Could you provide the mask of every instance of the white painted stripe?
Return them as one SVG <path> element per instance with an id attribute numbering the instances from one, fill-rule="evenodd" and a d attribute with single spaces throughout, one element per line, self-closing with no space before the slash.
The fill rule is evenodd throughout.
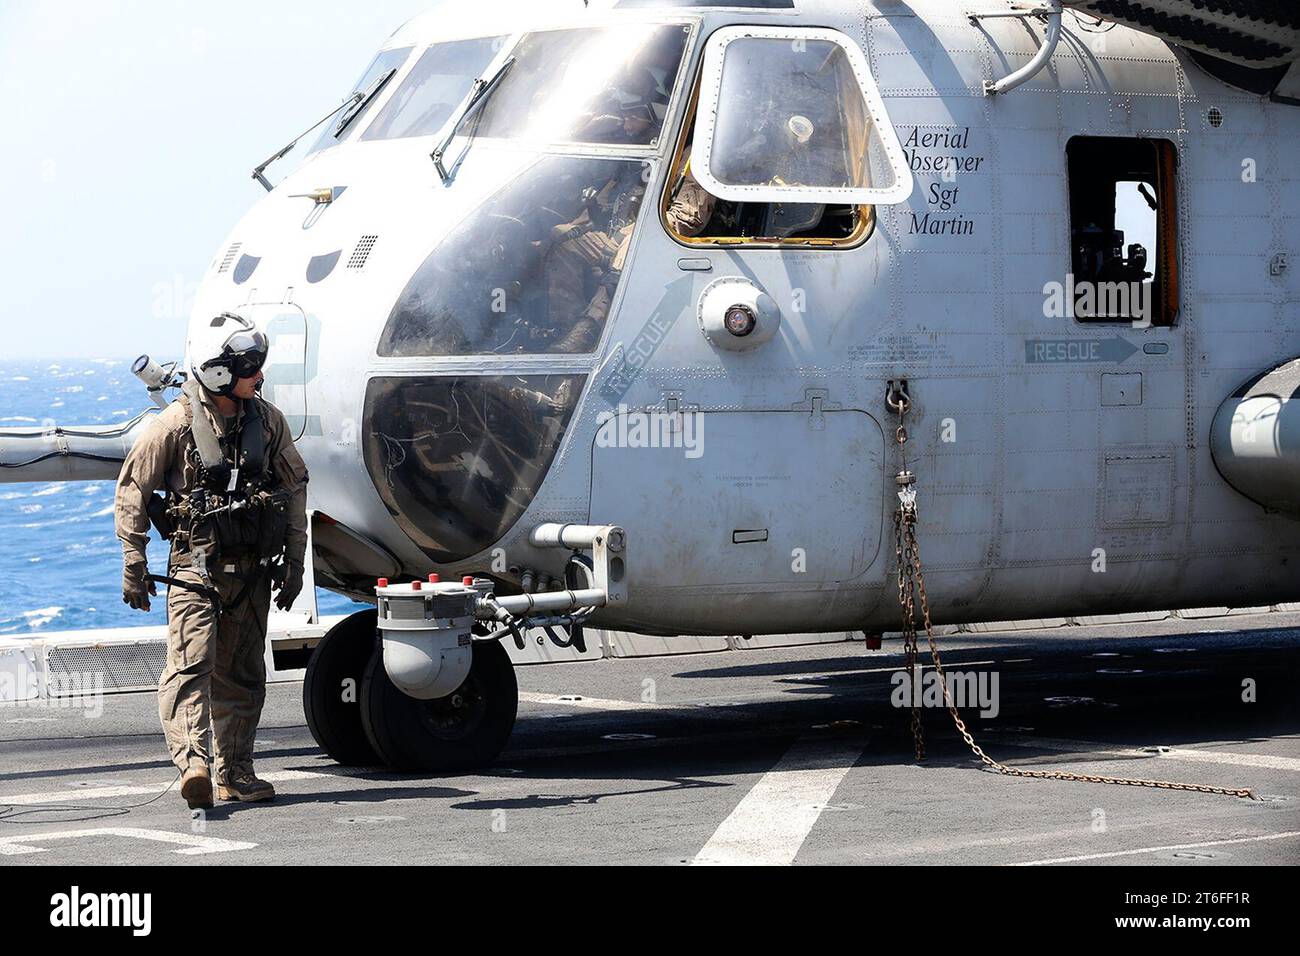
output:
<path id="1" fill-rule="evenodd" d="M 1021 866 L 1038 866 L 1106 859 L 1167 851 L 1173 851 L 1208 848 L 1212 847 L 1257 842 L 1261 842 L 1300 837 L 1300 830 L 1281 833 L 1262 835 L 1250 837 L 1186 844 L 1151 847 L 1136 849 L 1022 862 L 1012 865 Z"/>
<path id="2" fill-rule="evenodd" d="M 1136 748 L 1115 749 L 1107 743 L 1053 738 L 1007 738 L 998 741 L 1015 747 L 1032 748 L 1093 755 L 1100 757 L 1118 757 L 1132 759 L 1158 759 L 1221 764 L 1296 772 L 1300 772 L 1300 759 L 1289 757 L 1262 754 L 1238 753 L 1187 748 L 1170 748 L 1158 753 Z"/>
<path id="3" fill-rule="evenodd" d="M 91 837 L 114 836 L 173 844 L 182 847 L 172 852 L 183 855 L 200 855 L 256 848 L 256 843 L 237 841 L 150 829 L 118 827 L 105 827 L 76 830 L 37 833 L 0 838 L 0 856 L 12 856 L 46 852 L 47 848 L 33 845 L 53 840 L 65 840 Z"/>
<path id="4" fill-rule="evenodd" d="M 599 698 L 571 695 L 561 695 L 520 691 L 518 697 L 521 702 L 555 705 L 597 710 L 640 710 L 657 707 L 657 703 Z"/>
<path id="5" fill-rule="evenodd" d="M 51 803 L 75 803 L 87 800 L 158 794 L 170 786 L 170 782 L 159 781 L 152 784 L 142 785 L 128 785 L 82 788 L 68 790 L 8 795 L 0 795 L 0 805 L 22 806 Z M 304 779 L 326 777 L 330 774 L 291 770 L 264 773 L 260 774 L 261 779 L 274 783 Z"/>
<path id="6" fill-rule="evenodd" d="M 686 706 L 703 701 L 714 700 L 726 700 L 735 701 L 771 698 L 776 699 L 782 695 L 769 693 L 755 694 L 723 695 L 712 697 L 695 697 L 668 702 L 649 702 L 520 691 L 517 698 L 523 702 L 598 710 L 641 710 L 675 705 Z M 894 666 L 860 669 L 852 673 L 858 674 L 894 673 L 904 671 L 902 662 Z M 791 681 L 819 679 L 827 676 L 826 671 L 783 675 L 783 679 Z M 957 662 L 963 667 L 994 665 L 1000 662 L 991 660 Z M 920 663 L 922 670 L 933 670 L 933 664 Z M 949 665 L 950 670 L 957 666 Z"/>
<path id="7" fill-rule="evenodd" d="M 329 773 L 309 771 L 285 770 L 259 774 L 260 778 L 273 783 L 326 777 L 339 775 Z"/>
<path id="8" fill-rule="evenodd" d="M 993 660 L 976 660 L 974 661 L 961 661 L 945 662 L 945 670 L 951 671 L 980 666 L 996 665 L 1010 662 Z M 858 669 L 843 673 L 850 674 L 869 674 L 905 672 L 905 663 L 901 661 L 895 665 L 890 666 Z M 781 674 L 782 680 L 793 681 L 823 678 L 827 677 L 828 671 L 818 671 L 805 673 Z M 934 671 L 934 665 L 918 659 L 918 665 L 923 672 L 927 670 Z"/>
<path id="9" fill-rule="evenodd" d="M 692 861 L 692 865 L 791 865 L 825 806 L 830 801 L 846 774 L 863 752 L 863 744 L 805 738 L 796 742 L 774 767 L 760 779 L 726 819 Z"/>
<path id="10" fill-rule="evenodd" d="M 32 804 L 55 803 L 74 803 L 78 801 L 150 794 L 157 794 L 170 784 L 159 783 L 151 786 L 110 786 L 59 791 L 6 795 L 0 795 L 0 806 L 6 805 L 23 806 Z"/>
<path id="11" fill-rule="evenodd" d="M 1193 762 L 1209 762 L 1259 768 L 1300 772 L 1300 759 L 1287 757 L 1258 754 L 1221 752 L 1182 748 L 1174 748 L 1160 754 L 1161 759 L 1172 759 Z"/>

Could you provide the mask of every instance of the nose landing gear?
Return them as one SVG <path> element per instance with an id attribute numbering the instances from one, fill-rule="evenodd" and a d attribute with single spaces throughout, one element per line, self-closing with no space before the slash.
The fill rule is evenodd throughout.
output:
<path id="1" fill-rule="evenodd" d="M 534 547 L 564 549 L 581 562 L 588 587 L 498 596 L 488 586 L 469 577 L 460 584 L 442 583 L 434 573 L 427 580 L 393 585 L 381 578 L 375 590 L 378 607 L 353 614 L 330 629 L 315 648 L 304 678 L 303 703 L 309 729 L 321 748 L 342 765 L 387 766 L 401 771 L 430 772 L 466 770 L 490 764 L 504 748 L 517 717 L 518 691 L 512 663 L 500 639 L 511 635 L 522 646 L 522 629 L 535 628 L 568 627 L 579 642 L 582 622 L 596 609 L 627 602 L 626 533 L 620 527 L 544 524 L 533 529 L 529 541 Z M 590 561 L 580 552 L 590 549 Z"/>
<path id="2" fill-rule="evenodd" d="M 505 648 L 498 642 L 475 642 L 469 675 L 455 692 L 435 700 L 420 700 L 408 696 L 395 686 L 385 671 L 382 651 L 376 638 L 377 614 L 372 608 L 351 615 L 331 628 L 315 648 L 304 676 L 303 703 L 309 729 L 318 745 L 333 759 L 344 766 L 385 766 L 405 772 L 435 772 L 470 769 L 491 764 L 507 743 L 516 717 L 518 694 L 513 668 Z"/>
<path id="3" fill-rule="evenodd" d="M 303 683 L 303 706 L 308 727 L 317 744 L 338 763 L 347 766 L 374 766 L 382 762 L 364 730 L 361 717 L 360 695 L 367 664 L 376 652 L 376 610 L 370 609 L 352 614 L 336 624 L 322 637 L 309 659 Z"/>
<path id="4" fill-rule="evenodd" d="M 385 670 L 381 653 L 371 656 L 361 690 L 361 722 L 367 739 L 386 765 L 404 772 L 437 772 L 470 769 L 490 765 L 503 749 L 510 736 L 516 718 L 518 691 L 512 664 L 504 647 L 498 642 L 475 642 L 470 674 L 454 693 L 439 699 L 421 700 L 407 696 L 392 683 Z"/>

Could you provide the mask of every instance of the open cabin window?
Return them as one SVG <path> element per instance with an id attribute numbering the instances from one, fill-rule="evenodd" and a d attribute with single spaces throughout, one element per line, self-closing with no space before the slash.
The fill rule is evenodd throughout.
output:
<path id="1" fill-rule="evenodd" d="M 1075 136 L 1067 143 L 1071 241 L 1071 280 L 1068 285 L 1074 319 L 1083 322 L 1124 322 L 1139 325 L 1172 326 L 1178 317 L 1178 297 L 1176 203 L 1175 187 L 1177 156 L 1175 145 L 1169 140 L 1114 137 Z"/>
<path id="2" fill-rule="evenodd" d="M 912 178 L 858 48 L 835 30 L 735 27 L 718 30 L 710 37 L 697 87 L 660 206 L 665 226 L 678 241 L 703 244 L 841 246 L 857 244 L 869 233 L 876 203 L 901 202 L 911 193 Z"/>

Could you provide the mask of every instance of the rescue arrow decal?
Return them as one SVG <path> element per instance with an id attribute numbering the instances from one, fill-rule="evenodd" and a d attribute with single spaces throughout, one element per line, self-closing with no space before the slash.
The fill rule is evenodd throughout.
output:
<path id="1" fill-rule="evenodd" d="M 1073 338 L 1051 339 L 1026 339 L 1025 344 L 1025 360 L 1027 364 L 1062 363 L 1122 363 L 1138 351 L 1138 347 L 1122 337 L 1115 336 L 1108 339 L 1081 339 Z"/>

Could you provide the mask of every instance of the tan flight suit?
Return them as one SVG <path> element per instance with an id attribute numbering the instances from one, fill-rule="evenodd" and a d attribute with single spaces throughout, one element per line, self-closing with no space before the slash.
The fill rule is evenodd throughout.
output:
<path id="1" fill-rule="evenodd" d="M 585 210 L 578 218 L 555 228 L 556 241 L 547 255 L 548 317 L 553 322 L 568 323 L 567 332 L 550 347 L 552 352 L 583 352 L 594 347 L 611 305 L 610 283 L 604 281 L 611 270 L 617 274 L 623 267 L 633 228 L 632 222 L 611 233 L 591 227 L 590 214 Z M 592 296 L 585 293 L 588 276 L 595 270 L 602 281 Z M 615 183 L 611 181 L 601 191 L 598 201 L 603 207 L 609 205 Z"/>
<path id="2" fill-rule="evenodd" d="M 677 234 L 686 237 L 695 237 L 701 235 L 712 216 L 717 198 L 707 192 L 693 175 L 688 166 L 681 184 L 674 196 L 666 213 L 666 217 L 670 225 Z"/>
<path id="3" fill-rule="evenodd" d="M 209 761 L 206 734 L 210 717 L 214 728 L 216 780 L 242 769 L 251 773 L 254 739 L 265 697 L 264 645 L 271 592 L 270 574 L 260 555 L 223 555 L 214 560 L 204 551 L 208 575 L 220 596 L 222 612 L 217 620 L 210 600 L 202 594 L 173 586 L 167 592 L 168 650 L 158 692 L 160 718 L 173 761 L 181 771 Z M 146 508 L 152 494 L 159 490 L 184 491 L 196 486 L 197 463 L 183 398 L 161 412 L 136 442 L 123 464 L 115 495 L 116 532 L 123 545 L 125 565 L 144 564 L 150 525 Z M 287 509 L 286 560 L 302 566 L 306 544 L 306 470 L 281 412 L 259 398 L 267 434 L 266 461 L 280 483 L 292 493 Z M 195 554 L 182 542 L 173 544 L 167 575 L 197 585 L 206 583 L 195 565 Z M 227 424 L 209 393 L 200 389 L 202 412 L 209 420 L 230 461 L 235 459 L 226 437 Z"/>

